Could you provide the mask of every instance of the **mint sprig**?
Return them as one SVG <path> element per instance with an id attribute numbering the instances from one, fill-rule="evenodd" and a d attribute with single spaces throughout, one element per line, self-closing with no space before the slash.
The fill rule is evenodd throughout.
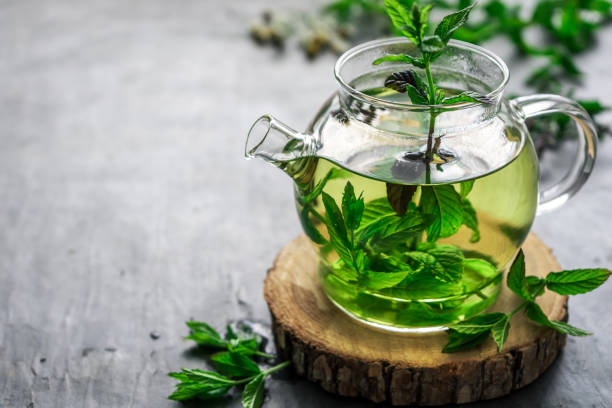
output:
<path id="1" fill-rule="evenodd" d="M 239 325 L 234 329 L 231 325 L 227 325 L 225 339 L 219 333 L 205 322 L 197 321 L 187 321 L 186 324 L 192 332 L 184 339 L 195 341 L 199 345 L 212 350 L 216 349 L 234 351 L 247 355 L 254 355 L 266 358 L 273 358 L 274 356 L 259 351 L 262 341 L 261 337 L 254 333 L 247 327 L 243 325 Z"/>
<path id="2" fill-rule="evenodd" d="M 534 322 L 571 336 L 586 336 L 592 334 L 562 321 L 550 320 L 536 302 L 536 298 L 544 293 L 544 287 L 563 295 L 570 295 L 587 293 L 602 285 L 609 277 L 612 272 L 605 269 L 582 269 L 551 272 L 544 278 L 525 275 L 525 262 L 523 253 L 521 249 L 512 264 L 507 277 L 507 286 L 524 301 L 508 314 L 499 312 L 483 314 L 449 326 L 448 334 L 448 342 L 443 351 L 449 353 L 472 348 L 482 343 L 491 335 L 501 351 L 508 336 L 511 317 L 523 308 L 528 318 Z"/>
<path id="3" fill-rule="evenodd" d="M 228 324 L 225 339 L 214 329 L 206 323 L 197 321 L 187 321 L 187 325 L 191 330 L 191 334 L 185 338 L 193 340 L 199 345 L 209 350 L 226 349 L 212 355 L 210 359 L 217 372 L 182 368 L 180 372 L 170 372 L 169 376 L 179 381 L 174 392 L 167 399 L 182 401 L 194 399 L 208 400 L 215 399 L 225 396 L 233 387 L 245 385 L 242 394 L 242 405 L 246 408 L 259 408 L 263 402 L 265 378 L 275 372 L 287 367 L 291 362 L 286 361 L 263 370 L 259 366 L 251 357 L 256 356 L 267 358 L 274 358 L 275 356 L 261 352 L 262 339 L 246 326 L 238 325 L 235 329 Z"/>
<path id="4" fill-rule="evenodd" d="M 465 267 L 480 274 L 493 278 L 496 273 L 496 267 L 485 260 L 474 258 L 466 258 L 457 246 L 436 243 L 437 239 L 454 235 L 463 224 L 468 224 L 469 213 L 464 213 L 463 205 L 471 206 L 467 197 L 474 185 L 473 181 L 461 183 L 459 192 L 452 186 L 418 186 L 387 184 L 387 196 L 365 203 L 362 192 L 357 194 L 352 182 L 346 181 L 342 196 L 338 201 L 324 191 L 325 184 L 331 179 L 330 172 L 311 190 L 302 194 L 309 199 L 298 198 L 298 203 L 302 205 L 301 213 L 313 214 L 314 219 L 302 220 L 303 225 L 311 225 L 315 233 L 304 228 L 309 237 L 321 237 L 323 254 L 333 249 L 338 256 L 337 260 L 329 263 L 330 269 L 337 277 L 357 285 L 366 290 L 382 290 L 397 287 L 401 288 L 420 277 L 431 277 L 443 284 L 457 282 L 462 278 Z M 326 215 L 319 214 L 312 205 L 319 199 L 319 193 Z M 315 225 L 315 221 L 322 224 L 327 232 L 327 240 Z M 478 230 L 475 210 L 471 216 L 472 229 Z M 412 200 L 420 188 L 420 200 L 418 204 Z M 421 242 L 424 236 L 427 242 Z"/>
<path id="5" fill-rule="evenodd" d="M 443 54 L 454 32 L 465 24 L 475 4 L 470 5 L 458 11 L 445 16 L 435 29 L 433 35 L 426 35 L 429 24 L 429 15 L 432 8 L 432 4 L 421 7 L 418 1 L 412 1 L 410 10 L 397 0 L 384 0 L 386 11 L 393 25 L 398 33 L 407 38 L 417 47 L 421 55 L 416 57 L 405 54 L 394 54 L 386 55 L 373 61 L 374 66 L 386 62 L 402 62 L 424 70 L 425 79 L 421 78 L 417 72 L 413 69 L 392 73 L 385 81 L 385 86 L 401 93 L 407 93 L 413 104 L 422 105 L 449 105 L 466 102 L 493 103 L 489 98 L 472 91 L 467 90 L 456 95 L 446 95 L 445 91 L 437 86 L 431 71 L 431 63 Z M 429 165 L 436 154 L 446 162 L 446 157 L 438 152 L 439 140 L 434 144 L 433 139 L 436 118 L 440 111 L 431 107 L 426 151 L 423 159 L 426 164 L 426 176 L 429 184 Z M 475 232 L 475 237 L 479 234 Z"/>

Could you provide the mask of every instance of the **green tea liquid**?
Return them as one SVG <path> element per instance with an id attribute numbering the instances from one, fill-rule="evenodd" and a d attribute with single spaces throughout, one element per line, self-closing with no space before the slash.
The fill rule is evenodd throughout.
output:
<path id="1" fill-rule="evenodd" d="M 473 231 L 463 224 L 453 235 L 436 240 L 435 245 L 451 245 L 459 249 L 466 259 L 461 276 L 456 281 L 445 282 L 426 272 L 421 272 L 413 278 L 383 289 L 372 289 L 360 283 L 358 279 L 347 279 L 348 275 L 356 276 L 356 271 L 348 272 L 338 267 L 340 257 L 331 244 L 318 246 L 321 257 L 319 272 L 323 288 L 331 300 L 339 307 L 361 321 L 386 328 L 399 330 L 442 327 L 447 324 L 467 318 L 489 307 L 494 301 L 500 289 L 503 274 L 529 231 L 537 204 L 538 175 L 532 143 L 527 140 L 519 154 L 503 167 L 495 171 L 473 179 L 473 186 L 467 197 L 475 210 L 480 236 L 476 242 L 473 238 Z M 347 171 L 327 160 L 317 159 L 310 190 L 296 189 L 297 204 L 305 228 L 314 227 L 326 239 L 330 239 L 326 223 L 326 209 L 320 197 L 311 203 L 313 212 L 305 212 L 302 203 L 313 187 L 333 171 L 342 176 L 328 179 L 322 191 L 331 196 L 340 208 L 347 182 L 352 185 L 357 196 L 361 194 L 367 211 L 370 202 L 385 202 L 388 198 L 387 189 L 388 179 L 382 180 Z M 403 251 L 427 241 L 423 232 L 395 247 L 368 253 L 386 258 L 386 253 L 402 258 Z M 411 200 L 416 206 L 420 201 L 423 185 L 418 185 Z M 471 268 L 474 259 L 486 261 L 493 268 Z M 461 189 L 461 183 L 441 184 L 432 187 L 451 185 L 458 194 Z M 444 171 L 444 165 L 436 167 L 440 171 Z"/>

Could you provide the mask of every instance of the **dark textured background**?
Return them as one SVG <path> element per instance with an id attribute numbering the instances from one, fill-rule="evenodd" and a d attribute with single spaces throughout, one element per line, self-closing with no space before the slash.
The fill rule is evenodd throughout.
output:
<path id="1" fill-rule="evenodd" d="M 242 159 L 243 143 L 250 124 L 258 115 L 269 111 L 297 128 L 303 128 L 334 87 L 332 68 L 335 57 L 327 55 L 310 64 L 294 46 L 282 55 L 255 46 L 246 35 L 247 24 L 266 6 L 292 7 L 302 2 L 182 0 L 52 1 L 0 0 L 0 407 L 179 407 L 166 399 L 174 383 L 165 373 L 183 366 L 198 367 L 205 364 L 180 338 L 187 333 L 182 322 L 191 317 L 208 320 L 220 328 L 228 319 L 248 317 L 266 323 L 270 320 L 262 295 L 262 280 L 278 249 L 301 231 L 293 207 L 289 178 L 266 164 Z M 612 405 L 612 319 L 610 315 L 612 283 L 596 292 L 571 301 L 570 322 L 597 333 L 590 338 L 570 339 L 561 358 L 538 382 L 507 398 L 479 405 L 490 407 L 606 407 Z M 565 268 L 611 265 L 612 239 L 609 228 L 612 140 L 602 144 L 594 175 L 578 197 L 556 212 L 538 218 L 534 230 L 552 247 Z M 316 386 L 300 380 L 269 381 L 266 407 L 303 407 L 368 406 L 372 405 L 331 396 Z M 612 43 L 602 42 L 598 50 L 581 57 L 580 63 L 588 78 L 578 95 L 597 96 L 609 104 Z M 512 62 L 507 45 L 500 41 L 487 45 Z M 526 66 L 519 61 L 511 87 L 516 90 Z M 543 165 L 549 175 L 565 163 L 548 161 Z M 210 406 L 238 407 L 236 397 Z M 160 332 L 159 340 L 150 338 L 150 331 Z M 612 40 L 611 28 L 601 35 Z"/>

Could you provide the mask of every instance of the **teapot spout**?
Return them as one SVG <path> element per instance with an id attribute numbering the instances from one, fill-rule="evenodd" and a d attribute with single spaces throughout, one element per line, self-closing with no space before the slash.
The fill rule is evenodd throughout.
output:
<path id="1" fill-rule="evenodd" d="M 298 159 L 315 156 L 316 144 L 315 138 L 311 135 L 299 133 L 288 126 L 269 115 L 263 115 L 251 126 L 247 138 L 245 148 L 245 156 L 248 158 L 260 158 L 277 166 Z"/>

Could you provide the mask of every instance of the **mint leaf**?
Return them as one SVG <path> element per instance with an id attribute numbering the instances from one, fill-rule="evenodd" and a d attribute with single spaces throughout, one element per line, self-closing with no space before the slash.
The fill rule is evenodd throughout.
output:
<path id="1" fill-rule="evenodd" d="M 222 397 L 228 393 L 232 386 L 211 388 L 207 386 L 199 384 L 198 382 L 187 382 L 183 383 L 177 384 L 177 389 L 167 398 L 171 400 L 182 401 L 197 398 L 206 400 L 209 399 L 213 399 Z"/>
<path id="2" fill-rule="evenodd" d="M 233 328 L 229 323 L 226 327 L 226 332 L 225 339 L 230 342 L 229 347 L 230 351 L 234 351 L 242 353 L 242 354 L 251 355 L 258 352 L 263 340 L 261 336 L 253 332 L 253 330 L 249 325 L 239 321 L 240 322 L 235 323 Z"/>
<path id="3" fill-rule="evenodd" d="M 462 199 L 465 199 L 469 193 L 470 193 L 473 188 L 475 181 L 474 179 L 466 181 L 460 183 L 460 195 Z"/>
<path id="4" fill-rule="evenodd" d="M 386 183 L 387 198 L 390 205 L 393 209 L 398 215 L 404 215 L 413 196 L 416 191 L 417 187 L 416 185 L 403 185 L 390 183 Z"/>
<path id="5" fill-rule="evenodd" d="M 549 320 L 542 310 L 539 305 L 534 302 L 529 302 L 526 306 L 526 312 L 528 317 L 532 320 L 540 324 L 551 328 L 559 332 L 573 336 L 587 336 L 592 334 L 583 330 L 570 325 L 561 321 Z"/>
<path id="6" fill-rule="evenodd" d="M 414 271 L 409 269 L 404 271 L 396 272 L 387 272 L 367 271 L 365 277 L 361 283 L 364 286 L 370 289 L 379 290 L 396 286 L 400 283 Z"/>
<path id="7" fill-rule="evenodd" d="M 362 196 L 356 198 L 352 184 L 347 181 L 344 191 L 342 201 L 342 212 L 344 216 L 345 223 L 347 228 L 352 231 L 356 230 L 360 224 L 364 209 L 364 202 Z"/>
<path id="8" fill-rule="evenodd" d="M 409 39 L 417 45 L 419 41 L 419 38 L 412 23 L 412 19 L 408 14 L 403 6 L 396 0 L 384 0 L 386 11 L 394 26 L 401 34 Z"/>
<path id="9" fill-rule="evenodd" d="M 525 279 L 527 290 L 530 295 L 532 299 L 539 296 L 543 293 L 546 286 L 546 280 L 533 276 L 527 276 Z"/>
<path id="10" fill-rule="evenodd" d="M 414 27 L 415 33 L 422 45 L 428 21 L 430 11 L 433 5 L 427 5 L 421 8 L 418 7 L 418 2 L 416 1 L 412 3 L 412 26 Z"/>
<path id="11" fill-rule="evenodd" d="M 373 264 L 372 269 L 378 271 L 390 272 L 408 270 L 412 270 L 411 266 L 406 263 L 399 258 L 394 256 L 381 253 L 375 260 L 374 266 Z"/>
<path id="12" fill-rule="evenodd" d="M 181 368 L 182 372 L 177 376 L 170 375 L 176 378 L 184 378 L 189 381 L 198 381 L 211 387 L 224 386 L 230 386 L 238 384 L 239 382 L 231 379 L 223 375 L 214 372 L 206 371 L 198 369 L 189 369 Z M 175 372 L 170 374 L 176 374 Z"/>
<path id="13" fill-rule="evenodd" d="M 591 333 L 561 321 L 551 320 L 553 321 L 549 321 L 550 327 L 562 333 L 567 334 L 573 336 L 581 337 L 593 335 Z"/>
<path id="14" fill-rule="evenodd" d="M 406 87 L 406 91 L 411 101 L 414 105 L 427 105 L 428 103 L 428 99 L 422 96 L 422 94 L 413 87 Z"/>
<path id="15" fill-rule="evenodd" d="M 388 76 L 385 80 L 384 86 L 400 93 L 408 92 L 412 102 L 415 104 L 427 104 L 427 87 L 414 70 L 410 70 L 395 72 Z"/>
<path id="16" fill-rule="evenodd" d="M 472 91 L 464 91 L 462 93 L 442 99 L 441 103 L 445 105 L 451 105 L 464 102 L 474 102 L 488 104 L 493 104 L 495 101 L 488 97 Z"/>
<path id="17" fill-rule="evenodd" d="M 422 39 L 421 48 L 424 53 L 431 53 L 433 54 L 441 51 L 445 48 L 445 44 L 442 40 L 437 34 L 432 36 L 427 36 Z"/>
<path id="18" fill-rule="evenodd" d="M 505 315 L 504 314 L 504 318 L 499 321 L 491 328 L 491 332 L 492 336 L 498 347 L 498 351 L 501 352 L 503 345 L 506 341 L 508 336 L 510 325 L 509 316 Z"/>
<path id="19" fill-rule="evenodd" d="M 463 224 L 467 227 L 472 230 L 472 234 L 469 240 L 472 243 L 477 243 L 480 239 L 480 233 L 478 225 L 477 214 L 470 201 L 466 199 L 462 199 L 461 203 L 463 212 Z"/>
<path id="20" fill-rule="evenodd" d="M 249 382 L 245 387 L 242 394 L 242 404 L 244 408 L 258 408 L 263 404 L 265 377 L 263 373 L 258 375 Z"/>
<path id="21" fill-rule="evenodd" d="M 463 350 L 472 348 L 480 344 L 485 341 L 488 337 L 490 331 L 486 331 L 480 332 L 473 334 L 469 334 L 461 333 L 452 329 L 447 332 L 448 340 L 449 340 L 447 344 L 443 349 L 442 352 L 447 353 L 451 353 Z"/>
<path id="22" fill-rule="evenodd" d="M 322 192 L 323 203 L 326 210 L 327 225 L 327 229 L 330 236 L 330 241 L 339 256 L 349 266 L 353 266 L 353 261 L 351 249 L 351 245 L 348 239 L 347 232 L 342 214 L 335 201 L 331 196 L 324 192 Z"/>
<path id="23" fill-rule="evenodd" d="M 471 318 L 449 326 L 449 328 L 460 333 L 467 334 L 475 334 L 483 332 L 488 332 L 496 325 L 505 319 L 507 320 L 508 316 L 503 313 L 496 312 L 496 313 L 483 314 L 477 315 Z"/>
<path id="24" fill-rule="evenodd" d="M 510 268 L 507 278 L 507 286 L 515 293 L 524 300 L 531 301 L 532 297 L 528 291 L 526 286 L 525 277 L 525 268 L 524 255 L 522 249 L 520 249 L 517 255 Z"/>
<path id="25" fill-rule="evenodd" d="M 450 236 L 456 233 L 463 223 L 463 213 L 460 196 L 451 185 L 441 185 L 437 186 L 422 186 L 420 203 L 423 213 L 431 217 L 432 221 L 426 230 L 428 241 L 432 242 L 442 238 Z"/>
<path id="26" fill-rule="evenodd" d="M 611 107 L 603 105 L 600 101 L 596 100 L 578 100 L 579 104 L 592 116 L 598 115 L 598 114 L 611 109 Z M 612 6 L 612 3 L 609 4 Z"/>
<path id="27" fill-rule="evenodd" d="M 326 185 L 328 181 L 339 178 L 347 176 L 347 171 L 343 169 L 333 168 L 326 173 L 326 174 L 316 185 L 306 196 L 302 198 L 302 204 L 306 204 L 310 203 L 318 197 L 321 193 Z"/>
<path id="28" fill-rule="evenodd" d="M 397 55 L 387 55 L 377 59 L 372 63 L 377 66 L 383 62 L 404 62 L 415 66 L 424 69 L 425 65 L 421 58 L 414 58 L 405 54 L 399 54 Z"/>
<path id="29" fill-rule="evenodd" d="M 310 219 L 309 214 L 312 209 L 310 208 L 310 204 L 306 204 L 303 208 L 299 213 L 299 218 L 304 231 L 307 236 L 315 243 L 320 245 L 324 245 L 328 242 L 319 231 Z"/>
<path id="30" fill-rule="evenodd" d="M 395 216 L 396 214 L 390 205 L 387 198 L 381 196 L 381 198 L 370 201 L 366 203 L 362 217 L 360 229 L 363 229 L 365 225 L 368 225 L 382 217 L 389 216 Z"/>
<path id="31" fill-rule="evenodd" d="M 379 249 L 386 248 L 391 248 L 405 242 L 409 239 L 414 237 L 416 233 L 423 231 L 425 226 L 424 221 L 420 213 L 412 209 L 400 217 L 396 216 L 384 217 L 367 225 L 365 229 L 359 230 L 357 234 L 359 241 L 363 243 L 371 239 L 370 245 Z"/>
<path id="32" fill-rule="evenodd" d="M 611 271 L 604 269 L 578 269 L 574 270 L 568 270 L 560 272 L 552 272 L 547 275 L 546 280 L 546 288 L 562 295 L 570 295 L 583 294 L 591 291 L 597 288 L 605 282 L 610 277 Z"/>
<path id="33" fill-rule="evenodd" d="M 405 257 L 409 259 L 411 267 L 417 272 L 425 272 L 430 274 L 433 276 L 444 276 L 444 269 L 442 265 L 438 262 L 434 256 L 426 252 L 422 251 L 409 251 L 404 254 Z"/>
<path id="34" fill-rule="evenodd" d="M 222 374 L 231 377 L 246 377 L 258 374 L 260 370 L 257 364 L 243 354 L 236 352 L 225 352 L 217 353 L 211 356 L 211 360 L 216 370 Z"/>
<path id="35" fill-rule="evenodd" d="M 358 250 L 354 252 L 354 265 L 357 271 L 360 273 L 366 270 L 370 265 L 370 260 L 366 253 L 362 249 L 358 249 Z"/>
<path id="36" fill-rule="evenodd" d="M 357 282 L 359 276 L 356 268 L 354 268 L 350 265 L 347 266 L 345 262 L 341 259 L 339 259 L 329 265 L 330 268 L 335 276 L 344 281 L 348 283 L 352 283 Z"/>
<path id="37" fill-rule="evenodd" d="M 445 244 L 437 245 L 429 249 L 426 252 L 434 257 L 438 263 L 442 266 L 442 270 L 436 270 L 435 277 L 442 282 L 454 282 L 460 280 L 463 274 L 463 264 L 464 256 L 460 249 L 454 246 Z"/>
<path id="38" fill-rule="evenodd" d="M 458 248 L 451 245 L 436 245 L 428 243 L 422 243 L 417 246 L 416 251 L 408 251 L 403 255 L 410 260 L 411 267 L 417 272 L 423 272 L 428 273 L 438 280 L 446 283 L 458 281 L 462 277 L 463 271 L 463 254 Z"/>
<path id="39" fill-rule="evenodd" d="M 239 383 L 217 373 L 200 370 L 191 370 L 182 368 L 182 372 L 174 372 L 167 375 L 180 381 L 176 386 L 176 391 L 169 396 L 168 399 L 181 401 L 197 397 L 203 399 L 211 399 L 220 397 L 226 394 L 232 386 Z"/>
<path id="40" fill-rule="evenodd" d="M 476 272 L 480 275 L 485 278 L 491 278 L 495 277 L 498 273 L 497 268 L 492 264 L 482 259 L 476 258 L 467 258 L 463 260 L 464 270 L 470 270 Z"/>
<path id="41" fill-rule="evenodd" d="M 184 339 L 189 339 L 195 341 L 199 345 L 214 348 L 219 348 L 223 349 L 227 348 L 227 341 L 221 338 L 218 332 L 204 322 L 194 321 L 187 321 L 186 324 L 193 332 Z"/>
<path id="42" fill-rule="evenodd" d="M 460 27 L 466 22 L 471 11 L 475 5 L 475 3 L 467 7 L 454 13 L 445 16 L 435 30 L 435 34 L 439 37 L 444 44 L 447 44 L 451 37 L 454 31 Z"/>
<path id="43" fill-rule="evenodd" d="M 385 226 L 398 223 L 401 219 L 390 206 L 388 200 L 385 198 L 380 198 L 369 202 L 365 206 L 360 225 L 356 235 L 361 243 L 363 244 L 371 238 Z"/>
<path id="44" fill-rule="evenodd" d="M 241 342 L 254 340 L 258 347 L 262 341 L 261 337 L 254 333 L 252 329 L 248 326 L 242 322 L 237 322 L 233 328 L 231 324 L 226 325 L 226 330 L 225 339 L 229 341 L 233 340 L 237 340 Z"/>

